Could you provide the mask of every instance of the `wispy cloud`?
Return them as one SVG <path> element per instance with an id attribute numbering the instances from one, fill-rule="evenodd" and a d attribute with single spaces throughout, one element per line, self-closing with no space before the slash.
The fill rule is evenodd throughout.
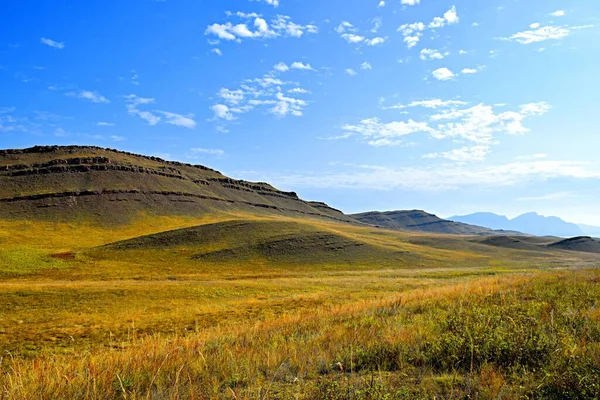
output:
<path id="1" fill-rule="evenodd" d="M 150 111 L 146 110 L 141 110 L 139 106 L 146 106 L 155 103 L 155 99 L 140 97 L 134 94 L 125 96 L 126 106 L 128 113 L 138 117 L 145 121 L 149 125 L 154 126 L 161 122 L 177 126 L 191 129 L 195 128 L 197 124 L 193 118 L 193 114 L 185 115 L 162 110 L 154 110 Z"/>
<path id="2" fill-rule="evenodd" d="M 62 42 L 58 42 L 51 39 L 46 38 L 42 37 L 40 40 L 41 43 L 54 48 L 59 49 L 63 49 L 65 48 L 65 44 Z"/>
<path id="3" fill-rule="evenodd" d="M 514 41 L 524 45 L 537 43 L 549 40 L 559 40 L 569 36 L 575 31 L 594 27 L 593 25 L 571 26 L 566 25 L 562 26 L 553 25 L 543 26 L 532 24 L 531 29 L 518 32 L 508 37 L 501 37 L 500 40 L 510 41 Z"/>
<path id="4" fill-rule="evenodd" d="M 101 104 L 99 103 L 107 104 L 111 102 L 104 96 L 94 91 L 82 90 L 78 92 L 67 92 L 66 94 L 67 96 L 76 97 L 82 99 L 88 100 L 94 103 Z"/>
<path id="5" fill-rule="evenodd" d="M 199 156 L 204 155 L 219 156 L 219 157 L 224 155 L 225 153 L 224 151 L 220 149 L 204 148 L 191 148 L 189 154 L 188 153 L 188 158 L 196 158 Z"/>
<path id="6" fill-rule="evenodd" d="M 329 170 L 316 173 L 301 172 L 284 174 L 271 174 L 245 173 L 244 179 L 265 180 L 285 188 L 299 187 L 324 188 L 368 189 L 386 191 L 396 189 L 402 189 L 416 191 L 437 192 L 458 190 L 470 187 L 480 188 L 506 186 L 565 178 L 588 179 L 600 180 L 600 166 L 591 163 L 575 161 L 547 161 L 516 162 L 504 164 L 495 164 L 474 168 L 467 164 L 440 164 L 435 166 L 390 168 L 385 166 L 370 166 L 366 168 L 358 166 L 352 170 L 344 165 L 342 171 Z"/>

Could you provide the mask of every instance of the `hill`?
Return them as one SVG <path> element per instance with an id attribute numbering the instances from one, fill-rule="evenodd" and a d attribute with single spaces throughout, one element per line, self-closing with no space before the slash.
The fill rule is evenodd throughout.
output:
<path id="1" fill-rule="evenodd" d="M 450 221 L 442 219 L 433 214 L 420 210 L 410 210 L 406 211 L 400 210 L 399 211 L 381 212 L 368 212 L 349 215 L 359 221 L 367 224 L 397 230 L 403 230 L 423 232 L 451 234 L 470 235 L 494 235 L 499 233 L 491 229 L 459 222 Z"/>
<path id="2" fill-rule="evenodd" d="M 178 215 L 197 216 L 219 212 L 245 212 L 294 216 L 306 216 L 346 222 L 356 222 L 339 211 L 319 202 L 308 202 L 301 199 L 293 192 L 281 191 L 266 183 L 245 181 L 233 179 L 207 167 L 167 161 L 154 157 L 143 156 L 115 150 L 88 146 L 38 146 L 20 150 L 0 150 L 0 219 L 39 219 L 55 221 L 91 220 L 107 223 L 127 223 L 133 216 L 143 213 L 154 215 Z"/>
<path id="3" fill-rule="evenodd" d="M 559 218 L 555 217 L 547 217 L 534 212 L 521 215 L 513 219 L 509 219 L 504 216 L 491 213 L 478 213 L 462 216 L 454 216 L 447 219 L 458 222 L 483 226 L 492 229 L 497 229 L 517 231 L 538 236 L 560 236 L 564 237 L 573 236 L 581 236 L 585 234 L 578 225 L 566 222 Z"/>
<path id="4" fill-rule="evenodd" d="M 563 240 L 549 245 L 549 247 L 565 250 L 581 252 L 589 253 L 593 253 L 600 254 L 600 241 L 594 239 L 586 236 L 576 237 Z"/>

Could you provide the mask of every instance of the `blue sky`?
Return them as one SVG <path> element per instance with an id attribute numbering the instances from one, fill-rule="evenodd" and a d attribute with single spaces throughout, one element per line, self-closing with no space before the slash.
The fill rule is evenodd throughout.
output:
<path id="1" fill-rule="evenodd" d="M 444 216 L 489 210 L 512 216 L 531 210 L 576 222 L 600 225 L 600 182 L 598 97 L 600 88 L 600 3 L 596 0 L 495 0 L 475 2 L 471 0 L 223 0 L 215 1 L 169 0 L 103 1 L 23 0 L 0 3 L 0 148 L 15 148 L 43 144 L 92 144 L 210 166 L 236 178 L 267 181 L 284 190 L 295 190 L 305 199 L 324 201 L 347 212 L 420 208 Z"/>

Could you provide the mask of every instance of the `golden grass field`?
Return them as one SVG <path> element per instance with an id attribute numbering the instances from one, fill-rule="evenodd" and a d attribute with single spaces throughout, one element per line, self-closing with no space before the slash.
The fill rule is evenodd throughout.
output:
<path id="1" fill-rule="evenodd" d="M 503 249 L 478 244 L 476 238 L 406 233 L 306 219 L 222 213 L 202 218 L 141 216 L 132 224 L 104 228 L 84 222 L 58 223 L 10 220 L 0 222 L 0 399 L 436 399 L 599 398 L 600 379 L 600 260 L 597 256 L 563 251 L 534 252 Z M 135 239 L 145 235 L 185 228 L 174 233 Z"/>

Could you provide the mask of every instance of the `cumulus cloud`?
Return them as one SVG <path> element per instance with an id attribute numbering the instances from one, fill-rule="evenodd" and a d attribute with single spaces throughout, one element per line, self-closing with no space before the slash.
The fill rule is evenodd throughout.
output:
<path id="1" fill-rule="evenodd" d="M 387 37 L 377 37 L 369 38 L 365 36 L 361 35 L 357 33 L 358 30 L 351 23 L 347 21 L 343 21 L 335 28 L 336 32 L 340 34 L 340 37 L 347 41 L 349 44 L 373 46 L 377 46 L 383 44 L 387 39 Z M 376 32 L 381 25 L 381 20 L 377 18 L 375 20 L 375 27 L 370 32 Z"/>
<path id="2" fill-rule="evenodd" d="M 432 76 L 436 79 L 442 81 L 450 80 L 454 78 L 455 78 L 456 75 L 449 69 L 445 67 L 444 67 L 437 69 L 432 72 Z"/>
<path id="3" fill-rule="evenodd" d="M 357 75 L 357 72 L 353 69 L 349 68 L 345 70 L 345 73 L 351 76 Z"/>
<path id="4" fill-rule="evenodd" d="M 214 114 L 214 120 L 232 120 L 237 119 L 238 115 L 244 114 L 256 109 L 262 109 L 268 113 L 278 117 L 291 116 L 302 116 L 304 108 L 308 105 L 308 101 L 294 97 L 294 95 L 311 93 L 307 90 L 299 87 L 297 83 L 283 80 L 277 77 L 277 73 L 283 73 L 293 69 L 298 70 L 315 71 L 309 63 L 295 62 L 289 65 L 281 62 L 274 66 L 272 71 L 259 78 L 247 79 L 236 89 L 221 88 L 217 93 L 218 103 L 210 107 Z"/>
<path id="5" fill-rule="evenodd" d="M 389 140 L 416 133 L 422 133 L 439 140 L 445 139 L 467 141 L 474 144 L 468 147 L 479 146 L 490 146 L 497 142 L 495 135 L 500 133 L 514 135 L 525 134 L 530 130 L 523 125 L 526 119 L 543 115 L 550 111 L 551 106 L 544 102 L 524 104 L 513 110 L 497 112 L 494 106 L 483 104 L 470 105 L 466 102 L 461 100 L 452 100 L 431 99 L 427 100 L 415 101 L 408 104 L 399 104 L 386 109 L 400 109 L 404 110 L 417 107 L 429 110 L 427 119 L 419 121 L 410 118 L 404 121 L 383 122 L 377 118 L 369 118 L 362 120 L 357 124 L 347 124 L 342 127 L 343 134 L 337 138 L 344 138 L 355 137 L 370 144 L 374 141 L 384 139 Z M 457 158 L 467 150 L 460 153 L 436 153 L 436 157 Z M 479 149 L 478 154 L 483 154 L 482 148 L 475 147 L 471 150 Z"/>
<path id="6" fill-rule="evenodd" d="M 563 10 L 558 10 L 554 12 L 549 14 L 550 16 L 557 17 L 561 17 L 566 15 L 566 12 Z"/>
<path id="7" fill-rule="evenodd" d="M 372 65 L 368 62 L 367 63 L 366 61 L 361 64 L 360 68 L 364 70 L 370 70 L 372 69 Z"/>
<path id="8" fill-rule="evenodd" d="M 211 109 L 214 114 L 215 118 L 227 120 L 231 120 L 235 119 L 235 118 L 227 105 L 223 104 L 216 104 L 211 107 Z"/>
<path id="9" fill-rule="evenodd" d="M 434 17 L 430 23 L 426 24 L 422 22 L 416 22 L 408 24 L 403 24 L 396 30 L 401 33 L 408 48 L 411 48 L 416 46 L 424 32 L 429 29 L 437 29 L 448 25 L 457 24 L 460 20 L 455 6 L 453 6 L 440 17 Z"/>
<path id="10" fill-rule="evenodd" d="M 314 71 L 314 70 L 309 63 L 305 64 L 301 62 L 293 62 L 290 67 L 291 69 L 295 69 L 304 70 Z"/>
<path id="11" fill-rule="evenodd" d="M 314 25 L 300 25 L 293 22 L 289 16 L 278 15 L 269 22 L 255 14 L 246 14 L 242 13 L 232 14 L 230 13 L 229 17 L 236 17 L 245 21 L 235 24 L 230 21 L 223 23 L 214 23 L 208 26 L 205 31 L 205 35 L 210 36 L 215 36 L 219 39 L 227 41 L 235 41 L 240 42 L 244 39 L 270 39 L 285 36 L 300 37 L 306 33 L 310 34 L 318 32 L 318 28 Z"/>
<path id="12" fill-rule="evenodd" d="M 443 53 L 436 49 L 430 49 L 426 48 L 421 50 L 420 55 L 420 59 L 425 61 L 426 60 L 433 60 L 435 59 L 440 60 L 444 58 L 445 56 L 449 54 L 448 52 L 444 53 Z"/>

